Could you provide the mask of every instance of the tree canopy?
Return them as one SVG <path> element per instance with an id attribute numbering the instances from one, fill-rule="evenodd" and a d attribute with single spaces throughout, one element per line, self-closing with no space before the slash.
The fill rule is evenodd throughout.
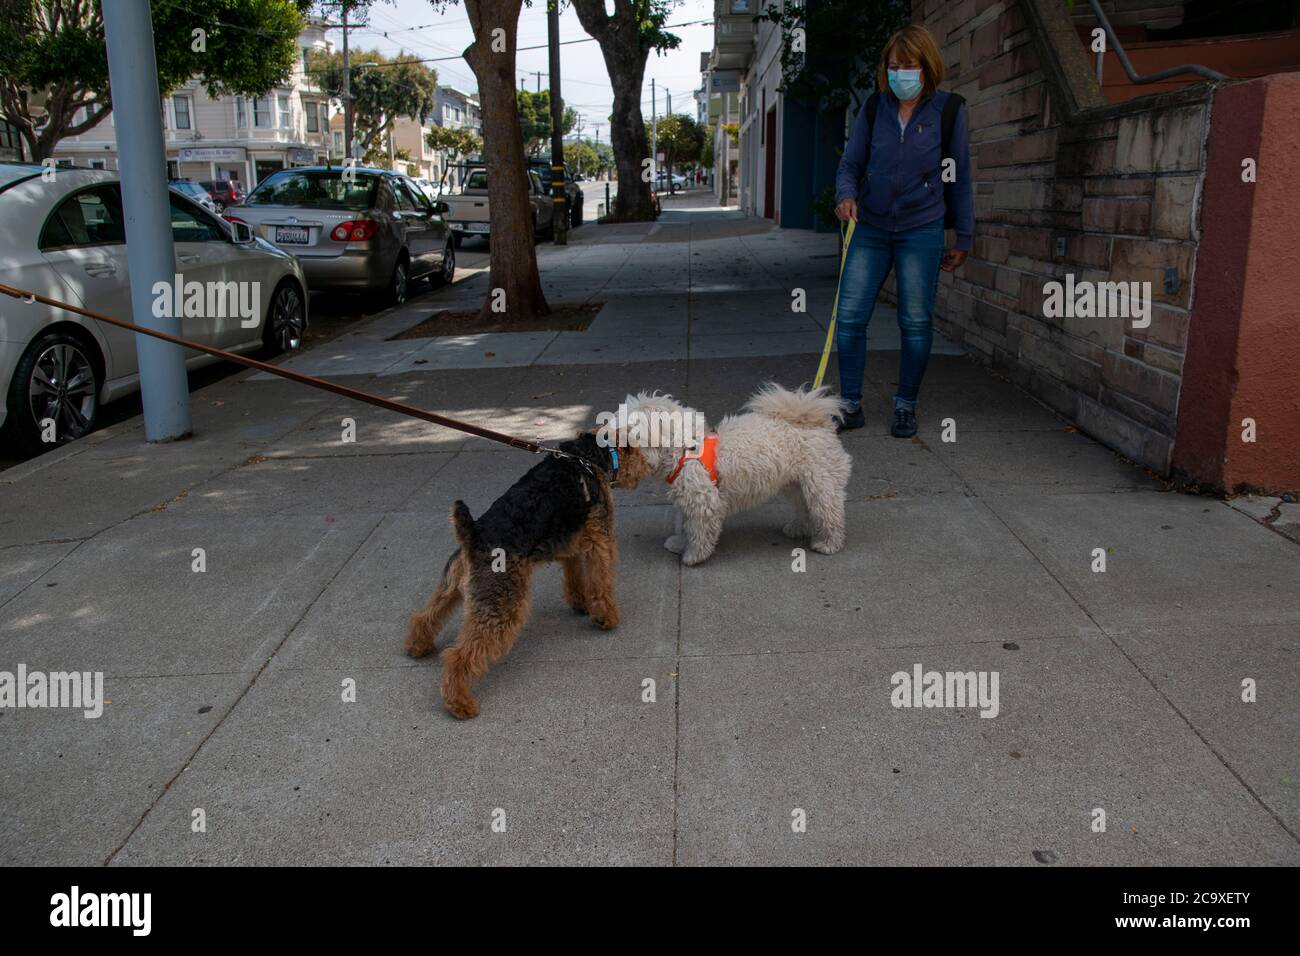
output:
<path id="1" fill-rule="evenodd" d="M 520 89 L 517 94 L 517 109 L 526 152 L 530 156 L 535 155 L 544 148 L 549 148 L 552 132 L 551 103 L 549 90 L 533 93 Z M 576 113 L 572 108 L 564 107 L 562 113 L 561 135 L 566 135 L 572 131 L 577 119 Z"/>
<path id="2" fill-rule="evenodd" d="M 782 9 L 774 6 L 759 16 L 776 24 L 782 29 L 785 41 L 782 48 L 783 91 L 794 98 L 815 103 L 828 112 L 842 111 L 851 104 L 861 106 L 862 92 L 875 89 L 876 69 L 885 44 L 890 36 L 909 21 L 911 0 L 821 0 L 810 8 L 802 4 L 785 4 Z"/>
<path id="3" fill-rule="evenodd" d="M 398 117 L 407 116 L 424 123 L 434 109 L 437 84 L 437 73 L 420 62 L 418 56 L 404 53 L 390 58 L 373 49 L 351 51 L 349 72 L 356 140 L 363 154 L 371 149 L 393 125 Z M 343 94 L 343 69 L 341 51 L 314 52 L 308 59 L 313 80 L 332 98 L 341 99 Z"/>
<path id="4" fill-rule="evenodd" d="M 0 116 L 18 129 L 33 160 L 49 157 L 63 138 L 88 132 L 106 118 L 113 109 L 100 0 L 9 0 L 0 23 Z M 210 96 L 234 94 L 257 97 L 287 82 L 298 59 L 297 38 L 305 24 L 303 13 L 311 4 L 297 0 L 208 0 L 196 5 L 175 0 L 155 0 L 151 9 L 160 94 L 166 95 L 194 77 L 199 77 Z"/>

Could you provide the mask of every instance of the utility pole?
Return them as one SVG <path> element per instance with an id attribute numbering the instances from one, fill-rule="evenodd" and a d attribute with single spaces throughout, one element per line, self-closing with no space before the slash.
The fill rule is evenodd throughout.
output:
<path id="1" fill-rule="evenodd" d="M 550 103 L 552 127 L 552 141 L 551 146 L 553 202 L 553 237 L 555 245 L 567 245 L 568 219 L 568 209 L 565 185 L 562 123 L 563 109 L 561 98 L 561 87 L 558 0 L 549 0 L 547 16 L 548 24 Z"/>
<path id="2" fill-rule="evenodd" d="M 342 89 L 344 116 L 344 138 L 345 162 L 353 158 L 353 109 L 350 90 L 350 58 L 348 40 L 348 12 L 350 0 L 341 0 L 342 55 L 343 67 Z"/>
<path id="3" fill-rule="evenodd" d="M 658 181 L 657 121 L 657 92 L 654 78 L 652 78 L 652 173 L 654 178 L 652 185 L 652 193 L 657 191 Z"/>
<path id="4" fill-rule="evenodd" d="M 675 190 L 672 177 L 673 173 L 670 165 L 667 169 L 668 189 L 670 195 L 675 195 Z M 665 117 L 672 117 L 671 92 L 666 87 L 666 97 L 667 101 Z"/>
<path id="5" fill-rule="evenodd" d="M 536 79 L 536 92 L 539 93 L 541 92 L 541 83 L 542 71 L 535 71 Z"/>
<path id="6" fill-rule="evenodd" d="M 153 30 L 148 3 L 107 3 L 102 5 L 110 84 L 113 91 L 125 233 L 131 250 L 129 277 L 133 320 L 140 325 L 176 336 L 182 335 L 180 315 L 158 316 L 154 310 L 157 284 L 168 291 L 168 300 L 180 298 L 175 285 L 179 278 L 175 255 L 160 116 L 160 103 Z M 135 340 L 147 442 L 181 439 L 192 431 L 183 347 L 148 336 L 136 335 Z"/>

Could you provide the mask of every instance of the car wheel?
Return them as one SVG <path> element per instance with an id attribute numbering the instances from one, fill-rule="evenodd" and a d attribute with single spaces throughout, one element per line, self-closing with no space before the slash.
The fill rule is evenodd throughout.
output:
<path id="1" fill-rule="evenodd" d="M 295 350 L 301 347 L 306 321 L 305 304 L 301 290 L 295 282 L 286 279 L 279 284 L 272 296 L 263 330 L 263 341 L 268 350 L 279 353 Z"/>
<path id="2" fill-rule="evenodd" d="M 455 243 L 449 238 L 444 249 L 441 269 L 430 276 L 431 286 L 438 287 L 449 285 L 454 280 L 455 266 Z"/>
<path id="3" fill-rule="evenodd" d="M 94 430 L 99 410 L 99 395 L 102 384 L 97 352 L 82 339 L 65 332 L 53 331 L 40 336 L 28 346 L 17 366 L 9 388 L 7 426 L 18 443 L 31 453 L 80 438 Z M 48 424 L 51 420 L 53 424 L 52 433 Z"/>
<path id="4" fill-rule="evenodd" d="M 382 306 L 400 306 L 406 302 L 409 286 L 408 262 L 404 254 L 398 257 L 388 284 L 380 293 L 378 303 Z"/>

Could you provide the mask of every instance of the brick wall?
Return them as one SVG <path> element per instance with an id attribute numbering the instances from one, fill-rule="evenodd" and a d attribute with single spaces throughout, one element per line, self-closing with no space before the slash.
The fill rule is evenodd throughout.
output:
<path id="1" fill-rule="evenodd" d="M 1208 118 L 1207 92 L 1203 86 L 1110 107 L 1080 122 L 1067 122 L 1041 67 L 1031 31 L 1017 0 L 914 0 L 913 19 L 926 25 L 940 42 L 949 72 L 945 87 L 964 95 L 970 110 L 977 239 L 973 253 L 957 276 L 941 275 L 936 327 L 1114 449 L 1164 474 L 1169 468 L 1189 321 Z M 1153 294 L 1151 326 L 1136 330 L 1127 319 L 1048 318 L 1044 314 L 1045 283 L 1065 280 L 1068 273 L 1077 281 L 1150 281 Z M 1166 291 L 1167 274 L 1176 282 Z"/>

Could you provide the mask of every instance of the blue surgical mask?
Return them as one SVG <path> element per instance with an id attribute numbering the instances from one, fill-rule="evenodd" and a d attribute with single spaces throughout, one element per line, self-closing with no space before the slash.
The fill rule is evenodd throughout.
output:
<path id="1" fill-rule="evenodd" d="M 901 101 L 911 100 L 919 96 L 923 89 L 922 71 L 918 69 L 889 69 L 887 73 L 889 85 L 896 97 Z"/>

